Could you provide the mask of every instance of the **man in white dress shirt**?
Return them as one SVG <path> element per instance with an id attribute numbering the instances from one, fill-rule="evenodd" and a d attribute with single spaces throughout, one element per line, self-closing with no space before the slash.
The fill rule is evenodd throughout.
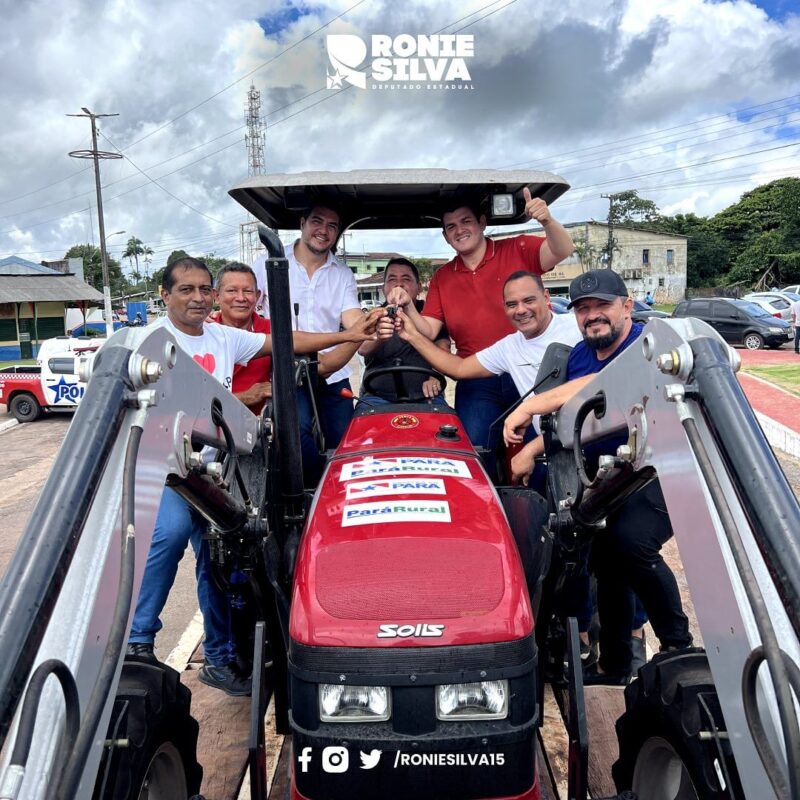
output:
<path id="1" fill-rule="evenodd" d="M 341 231 L 341 220 L 337 211 L 326 206 L 315 206 L 300 219 L 300 237 L 287 252 L 293 323 L 295 329 L 322 333 L 337 332 L 341 324 L 346 328 L 353 324 L 363 315 L 358 300 L 355 278 L 349 267 L 335 257 L 333 252 Z M 347 365 L 331 375 L 317 387 L 317 401 L 326 449 L 337 447 L 353 415 L 353 397 L 349 379 L 352 369 Z M 306 485 L 316 485 L 324 463 L 314 439 L 311 401 L 307 387 L 301 387 L 298 394 L 303 466 Z M 266 256 L 261 256 L 252 264 L 263 299 L 262 316 L 269 316 L 266 280 Z"/>

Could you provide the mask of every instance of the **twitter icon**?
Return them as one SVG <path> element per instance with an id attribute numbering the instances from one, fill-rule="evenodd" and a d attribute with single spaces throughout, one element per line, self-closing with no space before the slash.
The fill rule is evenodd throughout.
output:
<path id="1" fill-rule="evenodd" d="M 374 749 L 367 753 L 360 751 L 361 769 L 372 769 L 378 765 L 382 751 L 378 749 Z"/>

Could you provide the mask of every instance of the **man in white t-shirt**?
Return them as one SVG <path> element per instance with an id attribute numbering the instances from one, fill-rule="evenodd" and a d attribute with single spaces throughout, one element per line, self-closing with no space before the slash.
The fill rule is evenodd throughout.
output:
<path id="1" fill-rule="evenodd" d="M 195 551 L 199 606 L 203 615 L 205 633 L 204 650 L 205 662 L 199 673 L 199 680 L 232 696 L 249 695 L 250 677 L 238 673 L 231 631 L 229 601 L 213 579 L 208 543 L 203 541 L 206 524 L 202 517 L 172 489 L 165 487 L 155 526 L 129 638 L 127 655 L 150 661 L 155 660 L 153 645 L 155 636 L 162 626 L 159 617 L 174 581 L 178 565 L 189 542 Z M 212 277 L 204 262 L 187 256 L 168 266 L 164 272 L 161 295 L 167 308 L 167 317 L 158 323 L 170 331 L 180 347 L 230 391 L 234 365 L 272 353 L 270 335 L 206 322 L 213 305 Z M 347 342 L 362 342 L 371 338 L 374 319 L 361 314 L 356 325 L 342 333 L 309 333 L 301 331 L 294 332 L 294 349 L 299 352 L 312 352 Z"/>
<path id="2" fill-rule="evenodd" d="M 315 206 L 300 218 L 300 237 L 287 252 L 292 318 L 295 329 L 317 332 L 333 332 L 354 324 L 363 313 L 358 300 L 355 278 L 350 268 L 336 258 L 333 252 L 341 232 L 341 220 L 337 211 L 326 206 Z M 352 369 L 346 366 L 327 377 L 317 388 L 317 400 L 326 448 L 336 448 L 353 416 L 353 397 L 349 379 Z M 315 485 L 322 470 L 323 462 L 313 435 L 314 420 L 308 387 L 298 392 L 302 454 L 306 485 Z M 263 300 L 259 312 L 264 316 L 269 316 L 266 280 L 266 256 L 259 256 L 252 265 Z"/>
<path id="3" fill-rule="evenodd" d="M 399 335 L 411 343 L 435 369 L 457 380 L 480 378 L 509 373 L 520 395 L 525 395 L 535 384 L 544 353 L 552 342 L 559 342 L 574 347 L 582 338 L 573 314 L 555 315 L 549 307 L 549 291 L 545 289 L 540 276 L 521 270 L 510 274 L 503 286 L 504 310 L 511 324 L 516 328 L 516 332 L 501 339 L 494 344 L 463 359 L 438 348 L 420 332 L 416 328 L 402 309 L 398 309 L 398 318 L 403 321 Z"/>

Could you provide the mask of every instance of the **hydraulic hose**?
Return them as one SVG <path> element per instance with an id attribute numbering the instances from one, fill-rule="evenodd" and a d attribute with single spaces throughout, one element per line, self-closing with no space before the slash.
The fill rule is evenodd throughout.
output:
<path id="1" fill-rule="evenodd" d="M 33 673 L 23 702 L 17 735 L 6 775 L 6 781 L 0 789 L 0 796 L 16 797 L 24 777 L 31 746 L 39 704 L 47 678 L 53 675 L 59 680 L 63 692 L 66 712 L 66 728 L 58 750 L 54 756 L 51 785 L 56 785 L 64 765 L 68 743 L 74 741 L 79 731 L 80 719 L 80 702 L 77 687 L 73 676 L 66 664 L 57 659 L 50 659 L 41 663 Z"/>
<path id="2" fill-rule="evenodd" d="M 63 777 L 57 785 L 53 784 L 56 800 L 72 800 L 78 790 L 88 754 L 94 742 L 99 721 L 108 700 L 122 652 L 132 602 L 135 564 L 135 477 L 137 457 L 143 429 L 140 425 L 132 425 L 127 445 L 124 464 L 122 498 L 120 584 L 107 643 L 98 675 L 77 735 L 71 756 L 66 766 Z"/>

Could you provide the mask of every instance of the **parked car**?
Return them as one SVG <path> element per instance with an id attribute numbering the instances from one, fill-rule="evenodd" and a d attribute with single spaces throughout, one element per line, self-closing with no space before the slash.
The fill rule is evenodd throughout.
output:
<path id="1" fill-rule="evenodd" d="M 680 302 L 671 316 L 678 317 L 695 317 L 709 324 L 729 343 L 742 345 L 748 349 L 755 350 L 765 347 L 778 348 L 791 339 L 792 335 L 791 325 L 783 320 L 772 317 L 770 313 L 753 301 L 722 298 L 703 298 Z"/>
<path id="2" fill-rule="evenodd" d="M 556 296 L 550 295 L 550 306 L 554 314 L 565 314 L 571 312 L 567 307 L 569 303 L 569 298 L 561 296 Z"/>
<path id="3" fill-rule="evenodd" d="M 782 292 L 791 292 L 796 294 L 800 294 L 800 284 L 788 285 L 790 286 L 783 287 Z"/>
<path id="4" fill-rule="evenodd" d="M 756 303 L 767 311 L 771 316 L 782 319 L 787 321 L 791 321 L 791 306 L 792 302 L 789 297 L 777 292 L 759 292 L 745 295 L 742 299 Z"/>
<path id="5" fill-rule="evenodd" d="M 665 318 L 671 316 L 668 313 L 652 309 L 649 305 L 642 301 L 638 300 L 634 300 L 633 305 L 633 309 L 631 317 L 634 322 L 641 323 L 646 323 L 649 319 L 656 318 Z"/>

